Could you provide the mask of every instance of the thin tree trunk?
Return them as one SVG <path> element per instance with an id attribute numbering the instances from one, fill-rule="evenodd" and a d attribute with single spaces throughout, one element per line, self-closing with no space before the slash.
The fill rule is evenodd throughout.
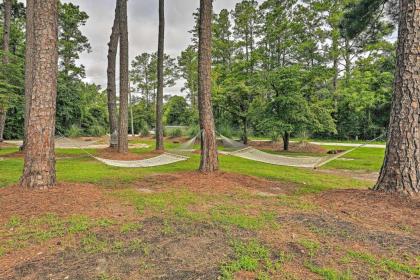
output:
<path id="1" fill-rule="evenodd" d="M 289 132 L 285 132 L 283 136 L 283 149 L 286 151 L 290 150 L 289 149 L 290 138 L 290 134 Z"/>
<path id="2" fill-rule="evenodd" d="M 4 14 L 3 37 L 3 57 L 2 61 L 4 65 L 10 64 L 9 63 L 10 38 L 11 13 L 12 7 L 12 1 L 10 0 L 4 0 Z M 4 141 L 3 140 L 4 132 L 6 121 L 7 107 L 5 103 L 6 102 L 0 102 L 0 142 Z"/>
<path id="3" fill-rule="evenodd" d="M 119 0 L 117 0 L 116 3 L 114 23 L 113 22 L 112 30 L 109 43 L 108 44 L 108 55 L 107 78 L 107 91 L 108 105 L 109 119 L 110 133 L 111 135 L 118 130 L 118 123 L 116 98 L 116 65 L 117 53 L 119 37 Z M 110 143 L 110 148 L 115 148 L 114 144 Z"/>
<path id="4" fill-rule="evenodd" d="M 30 116 L 31 97 L 32 87 L 33 58 L 34 42 L 34 17 L 33 13 L 34 5 L 34 0 L 26 0 L 26 35 L 25 58 L 25 100 L 24 123 L 24 138 L 23 145 L 22 149 L 25 149 L 27 141 L 27 136 L 28 124 Z"/>
<path id="5" fill-rule="evenodd" d="M 119 123 L 118 146 L 118 151 L 121 153 L 128 153 L 128 104 L 129 82 L 128 76 L 129 66 L 128 39 L 127 9 L 127 0 L 120 0 L 120 13 L 119 22 L 120 44 L 120 102 Z"/>
<path id="6" fill-rule="evenodd" d="M 400 0 L 400 16 L 397 55 L 397 66 L 395 76 L 394 90 L 385 159 L 381 171 L 375 190 L 391 192 L 398 192 L 412 195 L 420 193 L 420 120 L 419 114 L 420 102 L 420 77 L 417 72 L 420 66 L 418 55 L 418 51 L 420 43 L 420 1 Z"/>
<path id="7" fill-rule="evenodd" d="M 57 44 L 58 24 L 57 0 L 34 1 L 33 14 L 34 34 L 33 67 L 32 77 L 30 115 L 28 123 L 27 140 L 25 152 L 24 167 L 23 174 L 20 182 L 22 187 L 31 188 L 46 188 L 53 187 L 56 182 L 54 142 L 57 83 L 58 59 L 58 48 Z"/>
<path id="8" fill-rule="evenodd" d="M 345 85 L 348 86 L 350 80 L 351 70 L 351 55 L 350 42 L 348 38 L 345 38 L 345 53 L 344 57 L 345 63 Z"/>
<path id="9" fill-rule="evenodd" d="M 247 118 L 243 118 L 243 142 L 246 146 L 248 143 L 248 123 Z"/>
<path id="10" fill-rule="evenodd" d="M 211 29 L 212 19 L 212 0 L 200 0 L 199 49 L 199 58 L 198 73 L 199 91 L 198 95 L 199 101 L 199 107 L 200 125 L 202 130 L 201 145 L 201 160 L 199 170 L 202 172 L 215 172 L 219 167 L 215 129 L 211 98 L 211 51 L 212 33 Z"/>
<path id="11" fill-rule="evenodd" d="M 164 79 L 163 75 L 164 59 L 164 39 L 165 25 L 164 4 L 164 0 L 159 0 L 159 23 L 158 46 L 158 52 L 157 73 L 158 87 L 157 91 L 156 110 L 156 150 L 160 151 L 164 150 L 163 120 L 163 99 Z"/>

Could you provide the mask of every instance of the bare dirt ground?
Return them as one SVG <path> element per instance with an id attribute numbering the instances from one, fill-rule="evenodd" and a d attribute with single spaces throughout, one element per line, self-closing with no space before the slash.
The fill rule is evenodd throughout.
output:
<path id="1" fill-rule="evenodd" d="M 112 189 L 86 184 L 62 184 L 53 190 L 38 192 L 22 190 L 17 187 L 0 189 L 0 246 L 12 246 L 13 250 L 0 253 L 0 279 L 230 279 L 222 275 L 226 267 L 232 270 L 234 279 L 419 279 L 420 221 L 420 200 L 363 190 L 336 190 L 296 197 L 290 195 L 297 186 L 243 175 L 224 173 L 205 175 L 194 172 L 172 174 L 160 174 L 149 176 L 131 185 Z M 85 215 L 92 225 L 85 231 L 78 219 L 74 229 L 47 239 L 36 239 L 35 229 L 40 232 L 74 215 Z M 40 226 L 34 218 L 53 212 L 59 219 Z M 238 252 L 232 241 L 259 245 L 250 252 Z M 21 243 L 24 238 L 35 238 L 30 243 Z M 29 228 L 22 234 L 23 225 Z M 19 216 L 20 224 L 13 218 Z"/>

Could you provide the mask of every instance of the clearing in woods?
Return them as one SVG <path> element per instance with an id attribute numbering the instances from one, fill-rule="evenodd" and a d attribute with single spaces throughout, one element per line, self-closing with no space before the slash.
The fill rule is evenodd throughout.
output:
<path id="1" fill-rule="evenodd" d="M 22 168 L 22 156 L 14 147 L 3 145 L 0 151 L 0 212 L 0 279 L 414 279 L 420 277 L 419 253 L 420 243 L 420 201 L 397 197 L 367 190 L 372 186 L 383 156 L 383 149 L 361 148 L 317 170 L 269 165 L 220 154 L 222 171 L 212 175 L 204 175 L 194 171 L 198 165 L 199 155 L 193 154 L 189 160 L 172 165 L 143 169 L 125 169 L 108 167 L 88 157 L 82 151 L 73 149 L 59 149 L 57 167 L 60 184 L 54 190 L 37 192 L 20 190 L 16 185 Z M 133 148 L 130 154 L 140 158 L 153 156 L 153 138 L 130 140 L 134 144 L 144 143 L 143 148 Z M 296 147 L 286 155 L 318 155 L 336 147 L 324 147 L 300 150 Z M 91 153 L 113 158 L 112 152 L 91 149 Z M 168 138 L 166 142 L 167 147 L 176 146 Z M 272 153 L 269 147 L 258 147 Z"/>

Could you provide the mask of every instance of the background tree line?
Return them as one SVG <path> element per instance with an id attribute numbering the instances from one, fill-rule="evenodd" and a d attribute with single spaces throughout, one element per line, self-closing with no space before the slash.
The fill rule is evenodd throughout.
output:
<path id="1" fill-rule="evenodd" d="M 359 1 L 355 0 L 265 1 L 261 3 L 251 0 L 245 0 L 238 3 L 232 11 L 223 10 L 213 15 L 212 84 L 213 106 L 216 124 L 219 131 L 226 134 L 236 133 L 246 141 L 251 134 L 287 139 L 291 136 L 335 137 L 342 139 L 371 139 L 381 134 L 388 125 L 395 58 L 395 45 L 390 38 L 395 31 L 395 23 L 379 9 L 361 33 L 353 37 L 343 25 L 346 21 L 346 12 Z M 57 131 L 69 135 L 101 135 L 108 132 L 108 118 L 106 94 L 96 85 L 83 82 L 85 75 L 84 67 L 76 62 L 81 53 L 90 51 L 89 41 L 79 29 L 88 21 L 88 15 L 72 3 L 59 4 L 59 69 L 57 107 Z M 185 98 L 165 96 L 164 122 L 169 125 L 198 125 L 198 74 L 198 13 L 195 13 L 196 24 L 190 32 L 192 36 L 191 44 L 176 58 L 165 55 L 164 87 L 172 87 L 181 77 L 184 82 L 183 91 Z M 10 64 L 2 64 L 0 71 L 0 101 L 8 111 L 4 135 L 8 138 L 21 138 L 23 134 L 23 119 L 25 27 L 25 10 L 22 4 L 13 0 L 13 8 L 11 28 Z M 135 133 L 146 131 L 155 126 L 155 104 L 157 88 L 157 56 L 155 52 L 139 54 L 132 60 L 130 74 Z"/>

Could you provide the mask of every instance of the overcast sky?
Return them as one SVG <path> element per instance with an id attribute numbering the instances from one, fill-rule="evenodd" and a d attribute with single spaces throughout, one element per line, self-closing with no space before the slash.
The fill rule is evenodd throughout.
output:
<path id="1" fill-rule="evenodd" d="M 85 53 L 81 56 L 80 63 L 86 66 L 86 81 L 95 83 L 100 85 L 104 88 L 106 81 L 107 50 L 107 44 L 110 34 L 114 16 L 115 0 L 66 0 L 63 2 L 72 2 L 88 13 L 90 17 L 86 25 L 83 29 L 84 34 L 88 37 L 92 47 L 92 53 Z M 128 0 L 128 7 L 129 41 L 130 61 L 137 55 L 143 52 L 153 52 L 157 50 L 158 23 L 158 0 Z M 199 0 L 167 0 L 165 3 L 166 18 L 165 47 L 165 52 L 175 57 L 190 44 L 191 34 L 187 32 L 192 29 L 194 22 L 192 14 L 199 6 Z M 239 0 L 215 0 L 213 9 L 217 12 L 224 8 L 232 9 Z M 179 82 L 175 88 L 165 89 L 165 94 L 179 94 L 183 82 Z"/>

